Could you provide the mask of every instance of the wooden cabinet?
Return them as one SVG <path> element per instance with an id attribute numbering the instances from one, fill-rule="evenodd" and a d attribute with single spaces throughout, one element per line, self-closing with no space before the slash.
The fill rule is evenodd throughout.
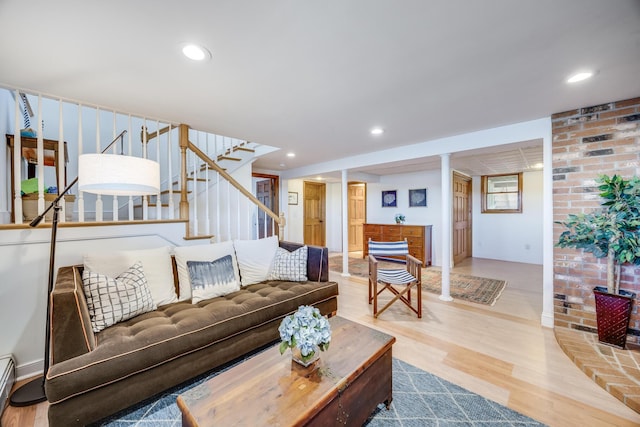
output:
<path id="1" fill-rule="evenodd" d="M 432 226 L 395 224 L 364 224 L 363 231 L 363 256 L 366 258 L 368 254 L 368 243 L 369 239 L 376 241 L 394 241 L 407 240 L 410 254 L 422 261 L 424 267 L 432 265 L 431 249 L 432 243 Z"/>

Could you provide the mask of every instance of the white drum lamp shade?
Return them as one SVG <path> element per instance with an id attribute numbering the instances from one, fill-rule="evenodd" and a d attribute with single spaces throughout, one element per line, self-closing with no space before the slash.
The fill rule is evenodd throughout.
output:
<path id="1" fill-rule="evenodd" d="M 143 195 L 158 194 L 160 190 L 160 168 L 157 162 L 139 157 L 111 154 L 84 154 L 79 156 L 78 173 L 78 187 L 79 191 L 105 195 Z"/>

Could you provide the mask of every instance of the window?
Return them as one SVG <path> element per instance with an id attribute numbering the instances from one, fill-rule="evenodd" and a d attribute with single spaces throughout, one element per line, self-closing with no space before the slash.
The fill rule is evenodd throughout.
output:
<path id="1" fill-rule="evenodd" d="M 482 209 L 482 213 L 522 213 L 522 172 L 515 174 L 481 176 Z"/>

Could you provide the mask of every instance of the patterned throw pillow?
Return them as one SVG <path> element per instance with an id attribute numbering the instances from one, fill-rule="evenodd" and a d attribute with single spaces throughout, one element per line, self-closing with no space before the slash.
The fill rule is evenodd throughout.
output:
<path id="1" fill-rule="evenodd" d="M 194 304 L 202 300 L 224 295 L 239 290 L 240 287 L 235 275 L 232 255 L 227 255 L 213 261 L 187 261 L 187 266 L 189 273 L 189 277 L 191 284 L 192 303 Z"/>
<path id="2" fill-rule="evenodd" d="M 136 262 L 133 266 L 115 278 L 93 272 L 85 268 L 83 272 L 83 285 L 91 320 L 93 331 L 98 332 L 117 323 L 156 309 L 140 262 Z"/>
<path id="3" fill-rule="evenodd" d="M 307 265 L 308 249 L 306 245 L 294 251 L 290 252 L 283 248 L 278 247 L 274 260 L 270 276 L 270 280 L 277 280 L 294 281 L 298 282 L 303 281 L 307 281 Z"/>

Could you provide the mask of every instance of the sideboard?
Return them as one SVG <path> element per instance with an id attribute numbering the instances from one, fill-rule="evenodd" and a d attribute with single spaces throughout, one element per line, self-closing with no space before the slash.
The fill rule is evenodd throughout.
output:
<path id="1" fill-rule="evenodd" d="M 432 254 L 431 250 L 432 244 L 432 225 L 416 225 L 394 224 L 371 224 L 365 223 L 363 226 L 363 256 L 365 259 L 368 255 L 368 243 L 369 239 L 376 241 L 396 241 L 407 240 L 409 248 L 409 253 L 413 256 L 422 261 L 424 267 L 432 265 Z"/>

